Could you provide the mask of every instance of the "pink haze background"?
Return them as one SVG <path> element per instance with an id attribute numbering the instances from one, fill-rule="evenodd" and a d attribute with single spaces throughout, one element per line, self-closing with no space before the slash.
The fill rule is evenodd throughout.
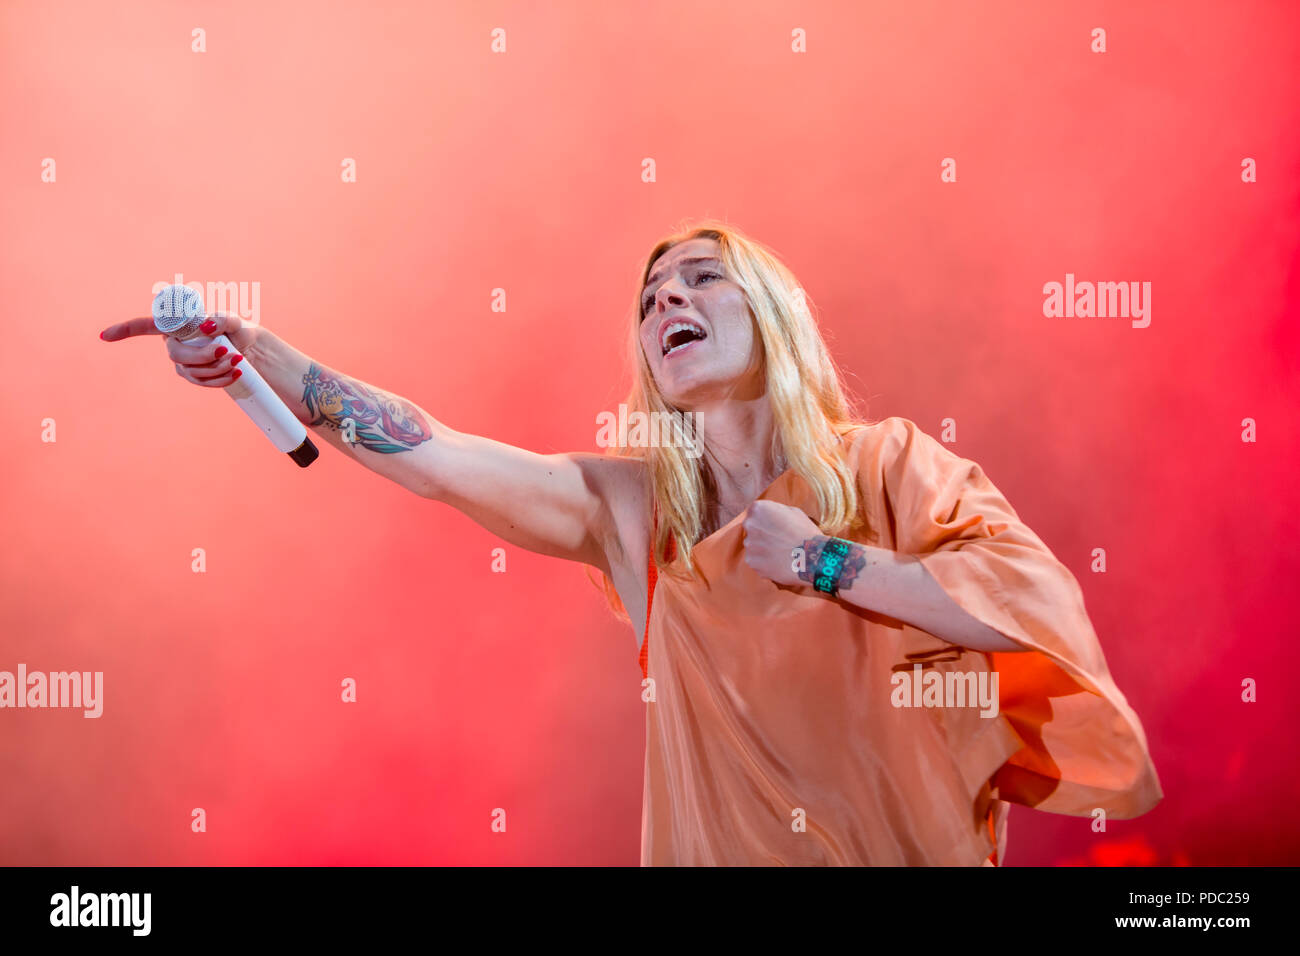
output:
<path id="1" fill-rule="evenodd" d="M 1167 797 L 1152 813 L 1094 835 L 1087 820 L 1013 809 L 1007 863 L 1297 863 L 1295 735 L 1297 298 L 1300 11 L 1293 3 L 655 3 L 289 4 L 137 2 L 127 6 L 24 0 L 0 6 L 0 169 L 6 335 L 0 353 L 0 424 L 5 429 L 0 562 L 0 669 L 103 670 L 107 689 L 101 720 L 64 710 L 0 710 L 0 864 L 637 864 L 645 729 L 632 632 L 607 612 L 583 568 L 508 548 L 508 573 L 490 573 L 495 538 L 449 507 L 418 498 L 325 448 L 311 469 L 295 469 L 225 397 L 180 381 L 157 338 L 103 344 L 100 329 L 148 309 L 152 284 L 170 280 L 260 282 L 262 323 L 321 362 L 415 401 L 451 426 L 542 452 L 595 450 L 595 417 L 625 397 L 621 344 L 642 255 L 683 218 L 722 216 L 777 250 L 812 295 L 834 353 L 872 419 L 903 414 L 934 435 L 956 418 L 959 454 L 975 460 L 1078 578 L 1116 679 L 1143 720 Z M 1078 279 L 1152 282 L 1152 323 L 1043 317 L 1043 284 Z M 357 678 L 359 703 L 340 704 L 339 682 Z M 1089 52 L 1096 26 L 1107 29 L 1108 53 Z M 1258 161 L 1258 183 L 1241 182 L 1242 158 Z M 792 29 L 807 30 L 807 54 L 790 52 Z M 358 183 L 340 182 L 343 158 L 357 160 Z M 207 810 L 207 833 L 190 832 L 192 808 Z M 1107 573 L 1088 570 L 1095 547 L 1107 549 Z M 1241 442 L 1243 418 L 1258 422 L 1258 443 Z M 495 807 L 508 811 L 505 835 L 488 827 Z M 207 574 L 189 570 L 196 547 L 207 549 Z M 206 30 L 207 53 L 190 52 L 193 28 Z M 57 183 L 41 182 L 43 158 L 57 160 Z M 1258 703 L 1240 701 L 1246 677 L 1258 681 Z M 657 161 L 657 182 L 640 181 L 643 157 Z M 495 288 L 507 289 L 508 312 L 489 310 Z M 507 53 L 490 52 L 494 27 L 506 30 Z M 943 158 L 957 160 L 957 182 L 940 181 Z M 57 443 L 40 440 L 45 418 L 57 422 Z"/>

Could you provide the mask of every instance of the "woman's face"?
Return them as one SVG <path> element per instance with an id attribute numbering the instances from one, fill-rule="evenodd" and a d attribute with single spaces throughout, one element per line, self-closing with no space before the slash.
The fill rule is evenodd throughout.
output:
<path id="1" fill-rule="evenodd" d="M 763 391 L 759 372 L 761 351 L 743 290 L 726 275 L 716 239 L 699 238 L 678 244 L 665 252 L 653 265 L 641 297 L 642 315 L 639 335 L 641 346 L 662 395 L 677 408 L 684 410 L 720 398 L 752 398 Z"/>

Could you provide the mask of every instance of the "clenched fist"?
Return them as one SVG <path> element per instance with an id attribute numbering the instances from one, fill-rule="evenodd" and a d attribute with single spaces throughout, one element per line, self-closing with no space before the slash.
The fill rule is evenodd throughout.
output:
<path id="1" fill-rule="evenodd" d="M 796 549 L 803 547 L 806 541 L 823 535 L 820 529 L 803 511 L 792 506 L 760 499 L 753 502 L 743 523 L 744 562 L 760 575 L 780 585 L 795 586 L 808 585 L 808 580 L 799 577 Z"/>

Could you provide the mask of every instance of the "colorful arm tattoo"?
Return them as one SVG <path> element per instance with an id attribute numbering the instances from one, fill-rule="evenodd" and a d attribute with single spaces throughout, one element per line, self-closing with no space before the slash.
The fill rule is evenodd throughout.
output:
<path id="1" fill-rule="evenodd" d="M 799 579 L 832 596 L 836 596 L 838 591 L 849 588 L 866 565 L 866 552 L 862 546 L 844 539 L 825 536 L 817 536 L 806 540 L 801 545 L 805 557 L 803 568 L 796 572 Z"/>
<path id="2" fill-rule="evenodd" d="M 348 433 L 346 440 L 374 452 L 388 454 L 410 450 L 432 437 L 431 427 L 421 411 L 405 400 L 374 389 L 353 379 L 336 376 L 312 362 L 303 379 L 305 387 L 302 400 L 312 418 L 308 425 L 324 425 Z"/>

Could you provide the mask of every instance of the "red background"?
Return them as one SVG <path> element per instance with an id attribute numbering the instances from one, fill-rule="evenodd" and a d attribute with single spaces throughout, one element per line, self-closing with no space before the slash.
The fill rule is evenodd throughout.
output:
<path id="1" fill-rule="evenodd" d="M 642 256 L 683 217 L 722 216 L 782 254 L 812 296 L 834 353 L 872 418 L 903 414 L 937 437 L 946 416 L 958 421 L 957 453 L 977 461 L 1079 580 L 1114 675 L 1144 723 L 1167 797 L 1152 813 L 1093 834 L 1088 820 L 1013 809 L 1006 863 L 1296 863 L 1295 663 L 1298 568 L 1295 500 L 1300 11 L 1293 3 L 699 3 L 213 4 L 162 2 L 111 5 L 25 0 L 0 6 L 4 335 L 1 356 L 0 670 L 103 670 L 104 717 L 63 710 L 0 710 L 0 862 L 22 864 L 637 863 L 645 723 L 632 632 L 609 614 L 582 568 L 509 548 L 506 574 L 489 570 L 496 539 L 447 506 L 418 498 L 326 448 L 311 469 L 295 469 L 226 398 L 178 379 L 157 337 L 105 345 L 100 329 L 146 310 L 156 281 L 260 281 L 262 323 L 318 361 L 415 401 L 450 426 L 543 452 L 595 450 L 595 418 L 625 396 L 621 346 Z M 1152 282 L 1152 322 L 1044 318 L 1042 285 L 1070 272 L 1080 280 Z M 359 702 L 340 704 L 339 681 L 357 678 Z M 342 158 L 357 159 L 358 183 L 340 182 Z M 207 810 L 207 833 L 190 832 L 191 808 Z M 1090 52 L 1092 28 L 1106 28 L 1108 52 Z M 1107 549 L 1107 573 L 1088 570 L 1094 547 Z M 207 53 L 190 52 L 192 28 L 206 29 Z M 490 52 L 492 28 L 506 29 L 507 53 Z M 1242 158 L 1258 161 L 1258 183 L 1241 181 Z M 492 289 L 507 289 L 508 312 L 490 311 Z M 507 833 L 490 832 L 494 807 L 507 809 Z M 207 574 L 189 570 L 195 547 L 207 549 Z M 790 51 L 793 28 L 807 30 L 807 54 Z M 57 160 L 57 183 L 41 182 L 42 158 Z M 1258 703 L 1240 701 L 1245 677 L 1258 681 Z M 642 158 L 657 160 L 657 182 L 640 181 Z M 1240 441 L 1245 417 L 1258 422 L 1258 443 Z M 957 160 L 957 182 L 940 181 L 943 158 Z M 57 443 L 39 440 L 44 418 L 57 422 Z"/>

